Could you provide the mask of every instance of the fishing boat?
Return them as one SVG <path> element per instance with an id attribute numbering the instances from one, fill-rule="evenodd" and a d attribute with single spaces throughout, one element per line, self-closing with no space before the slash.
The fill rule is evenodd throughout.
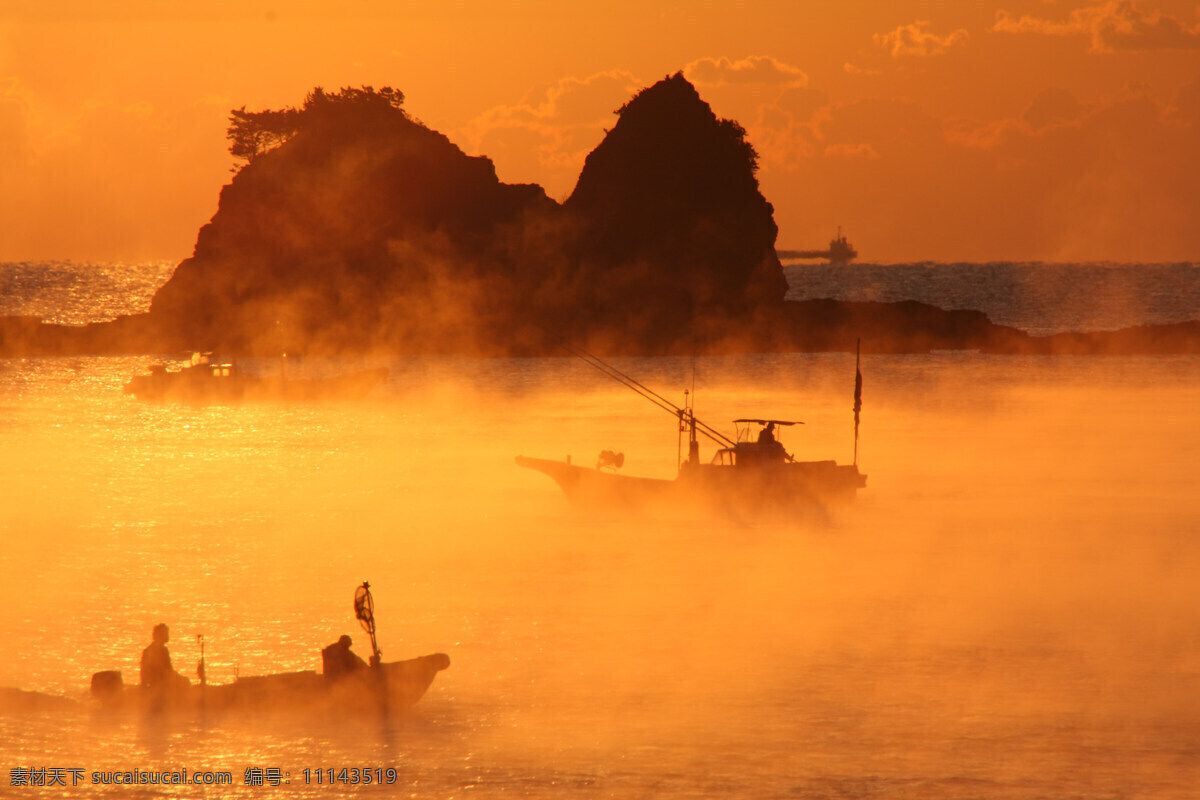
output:
<path id="1" fill-rule="evenodd" d="M 213 362 L 210 353 L 197 353 L 192 354 L 190 363 L 178 370 L 170 370 L 164 365 L 154 365 L 148 374 L 131 378 L 123 390 L 141 400 L 153 402 L 179 402 L 206 405 L 266 401 L 307 401 L 331 399 L 356 399 L 364 396 L 387 377 L 388 371 L 382 368 L 367 370 L 320 379 L 301 379 L 286 377 L 282 365 L 278 376 L 248 375 L 230 361 Z"/>
<path id="2" fill-rule="evenodd" d="M 692 404 L 677 406 L 614 367 L 585 352 L 578 350 L 575 354 L 600 371 L 676 416 L 681 432 L 688 432 L 688 456 L 680 461 L 676 478 L 630 477 L 616 473 L 624 457 L 606 450 L 593 467 L 572 464 L 570 458 L 564 461 L 517 456 L 516 464 L 550 476 L 573 504 L 592 507 L 670 505 L 701 505 L 715 508 L 773 512 L 813 506 L 852 499 L 866 484 L 867 476 L 857 469 L 858 424 L 861 407 L 861 371 L 856 364 L 855 405 L 855 461 L 847 465 L 831 460 L 799 460 L 785 449 L 776 431 L 805 423 L 793 420 L 746 418 L 734 420 L 738 435 L 732 439 L 696 418 Z M 699 438 L 702 434 L 719 446 L 709 462 L 701 462 Z"/>
<path id="3" fill-rule="evenodd" d="M 369 712 L 402 712 L 412 707 L 422 698 L 439 672 L 449 668 L 449 655 L 438 653 L 396 662 L 383 662 L 376 640 L 373 604 L 369 583 L 365 582 L 355 592 L 355 615 L 370 636 L 372 656 L 363 667 L 334 675 L 327 660 L 322 673 L 312 670 L 239 677 L 229 684 L 210 685 L 205 681 L 202 637 L 198 684 L 185 684 L 182 678 L 174 685 L 151 688 L 124 684 L 121 671 L 103 671 L 92 675 L 90 691 L 92 698 L 105 710 L 121 710 L 199 712 L 312 712 L 338 715 Z"/>

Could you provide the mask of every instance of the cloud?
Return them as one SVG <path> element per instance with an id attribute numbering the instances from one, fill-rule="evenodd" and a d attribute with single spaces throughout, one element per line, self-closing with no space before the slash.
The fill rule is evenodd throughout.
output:
<path id="1" fill-rule="evenodd" d="M 828 116 L 817 125 L 818 145 L 813 157 L 795 159 L 788 175 L 774 178 L 777 196 L 771 196 L 781 229 L 798 227 L 813 219 L 845 222 L 863 233 L 856 242 L 864 253 L 881 247 L 937 261 L 958 258 L 957 253 L 984 253 L 996 259 L 1175 261 L 1200 248 L 1200 233 L 1192 222 L 1200 213 L 1200 149 L 1195 147 L 1195 113 L 1200 110 L 1200 83 L 1182 88 L 1172 106 L 1144 95 L 1084 103 L 1062 90 L 1049 90 L 1032 97 L 1022 116 L 981 122 L 940 118 L 911 102 L 871 98 L 827 109 Z M 820 191 L 781 193 L 788 186 L 820 187 Z"/>
<path id="2" fill-rule="evenodd" d="M 795 120 L 803 122 L 811 120 L 816 112 L 830 104 L 830 98 L 828 93 L 822 90 L 806 87 L 789 89 L 782 93 L 776 102 L 775 107 L 791 116 Z"/>
<path id="3" fill-rule="evenodd" d="M 930 22 L 919 20 L 913 23 L 901 26 L 886 34 L 874 34 L 873 39 L 877 46 L 889 51 L 893 58 L 909 57 L 928 57 L 942 55 L 952 47 L 965 44 L 969 33 L 964 29 L 958 29 L 947 35 L 940 36 L 929 31 Z"/>
<path id="4" fill-rule="evenodd" d="M 765 173 L 780 167 L 785 170 L 793 168 L 798 161 L 819 154 L 822 146 L 818 140 L 817 129 L 830 103 L 829 92 L 809 86 L 787 87 L 776 93 L 740 90 L 740 102 L 729 102 L 722 104 L 735 112 L 728 115 L 745 125 L 750 140 L 760 154 L 760 165 Z"/>
<path id="5" fill-rule="evenodd" d="M 1056 36 L 1088 36 L 1090 40 L 1090 51 L 1094 53 L 1110 53 L 1116 51 L 1170 50 L 1200 50 L 1200 24 L 1190 26 L 1172 16 L 1148 9 L 1132 0 L 1108 0 L 1104 2 L 1072 10 L 1066 20 L 1056 21 L 1038 18 L 1026 15 L 1016 18 L 1004 10 L 998 11 L 993 30 L 1004 33 Z"/>
<path id="6" fill-rule="evenodd" d="M 1035 130 L 1054 124 L 1073 122 L 1081 118 L 1086 110 L 1069 91 L 1057 88 L 1049 88 L 1038 94 L 1024 112 L 1023 119 Z"/>
<path id="7" fill-rule="evenodd" d="M 827 157 L 840 158 L 856 158 L 877 159 L 881 158 L 879 154 L 872 145 L 865 143 L 858 143 L 856 144 L 837 144 L 829 145 L 824 148 L 824 154 Z"/>
<path id="8" fill-rule="evenodd" d="M 519 103 L 491 108 L 449 135 L 468 152 L 490 156 L 502 181 L 540 183 L 552 197 L 563 198 L 573 189 L 587 155 L 615 122 L 613 112 L 646 84 L 627 71 L 611 70 L 582 78 L 566 77 L 528 93 Z M 808 88 L 809 78 L 801 69 L 769 56 L 753 56 L 738 60 L 710 57 L 695 60 L 682 69 L 719 116 L 734 118 L 751 130 L 751 139 L 758 146 L 761 136 L 780 146 L 767 148 L 773 151 L 807 152 L 807 132 L 802 129 L 816 108 L 828 102 L 827 94 Z M 783 122 L 765 127 L 761 123 L 764 113 L 785 111 Z M 794 146 L 784 141 L 795 137 Z"/>
<path id="9" fill-rule="evenodd" d="M 596 146 L 614 120 L 613 112 L 624 104 L 643 84 L 627 71 L 613 70 L 581 78 L 570 76 L 531 92 L 518 104 L 492 107 L 450 135 L 453 140 L 461 143 L 466 151 L 491 156 L 503 181 L 540 183 L 552 196 L 564 196 L 572 188 L 588 152 Z"/>
<path id="10" fill-rule="evenodd" d="M 1174 117 L 1179 121 L 1187 124 L 1200 126 L 1200 77 L 1189 84 L 1181 88 L 1177 94 L 1174 104 Z"/>
<path id="11" fill-rule="evenodd" d="M 963 120 L 945 123 L 944 137 L 948 143 L 965 149 L 981 151 L 996 151 L 1017 138 L 1028 135 L 1032 126 L 1026 121 L 1014 119 L 1002 119 L 981 123 Z"/>
<path id="12" fill-rule="evenodd" d="M 613 111 L 627 101 L 629 95 L 641 88 L 641 82 L 629 73 L 615 70 L 596 74 L 582 79 L 571 77 L 562 79 L 547 90 L 542 101 L 535 109 L 535 115 L 538 119 L 561 125 L 593 124 L 601 120 L 609 120 Z"/>
<path id="13" fill-rule="evenodd" d="M 28 103 L 20 90 L 18 81 L 13 78 L 0 78 L 0 164 L 10 168 L 27 156 L 29 144 L 26 118 L 28 111 Z M 0 173 L 6 173 L 9 169 L 3 169 Z"/>
<path id="14" fill-rule="evenodd" d="M 747 126 L 750 139 L 760 154 L 760 162 L 764 175 L 778 169 L 786 172 L 795 169 L 800 163 L 820 153 L 822 145 L 817 132 L 820 123 L 824 118 L 823 113 L 828 99 L 821 93 L 825 99 L 820 107 L 808 113 L 794 113 L 777 105 L 762 107 L 758 120 Z"/>
<path id="15" fill-rule="evenodd" d="M 230 158 L 224 146 L 225 114 L 201 102 L 179 107 L 154 106 L 145 101 L 87 103 L 68 117 L 36 113 L 38 96 L 28 100 L 29 112 L 23 114 L 21 102 L 7 102 L 0 93 L 0 218 L 12 222 L 0 227 L 0 251 L 5 259 L 77 257 L 78 252 L 98 260 L 133 260 L 183 257 L 195 241 L 197 227 L 211 214 L 215 196 L 227 177 Z M 149 226 L 145 220 L 153 217 L 159 221 Z"/>
<path id="16" fill-rule="evenodd" d="M 828 145 L 846 145 L 857 151 L 862 143 L 868 143 L 876 153 L 885 157 L 944 139 L 943 123 L 918 104 L 907 100 L 876 98 L 870 98 L 835 107 L 829 117 L 819 127 L 821 138 Z"/>
<path id="17" fill-rule="evenodd" d="M 698 86 L 754 85 L 790 87 L 803 87 L 808 85 L 809 79 L 805 73 L 795 67 L 767 56 L 753 56 L 737 61 L 732 61 L 727 57 L 699 59 L 688 64 L 683 70 L 686 77 Z"/>
<path id="18" fill-rule="evenodd" d="M 846 62 L 843 67 L 844 72 L 851 75 L 868 76 L 877 76 L 882 74 L 881 71 L 870 69 L 860 67 L 850 62 Z"/>

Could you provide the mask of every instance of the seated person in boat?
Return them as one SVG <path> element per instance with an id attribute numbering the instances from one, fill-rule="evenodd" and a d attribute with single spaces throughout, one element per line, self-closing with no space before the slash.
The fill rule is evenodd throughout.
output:
<path id="1" fill-rule="evenodd" d="M 324 675 L 328 678 L 336 680 L 366 669 L 368 664 L 350 649 L 352 642 L 351 637 L 347 635 L 342 635 L 337 642 L 324 648 L 321 653 L 322 657 L 322 668 Z"/>
<path id="2" fill-rule="evenodd" d="M 169 638 L 169 627 L 161 622 L 153 628 L 152 641 L 143 651 L 140 664 L 140 682 L 144 688 L 159 690 L 177 689 L 190 685 L 190 680 L 174 670 L 167 645 Z"/>
<path id="3" fill-rule="evenodd" d="M 774 434 L 775 423 L 772 421 L 767 423 L 765 427 L 759 432 L 757 440 L 759 444 L 764 444 L 764 445 L 777 443 L 777 440 Z"/>
<path id="4" fill-rule="evenodd" d="M 761 451 L 764 457 L 774 460 L 776 459 L 781 460 L 789 459 L 792 457 L 786 451 L 782 444 L 776 437 L 774 432 L 776 423 L 773 421 L 768 421 L 764 428 L 759 432 L 757 439 L 757 444 L 761 446 Z"/>

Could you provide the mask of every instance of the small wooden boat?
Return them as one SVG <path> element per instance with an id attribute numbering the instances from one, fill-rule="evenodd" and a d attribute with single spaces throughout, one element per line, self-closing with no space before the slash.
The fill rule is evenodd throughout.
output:
<path id="1" fill-rule="evenodd" d="M 287 402 L 362 398 L 388 376 L 388 371 L 382 368 L 367 370 L 319 379 L 290 378 L 283 375 L 267 376 L 247 375 L 231 362 L 212 363 L 208 354 L 195 353 L 190 364 L 178 370 L 168 370 L 165 365 L 154 365 L 148 374 L 132 378 L 124 387 L 124 391 L 142 400 L 153 402 L 179 402 L 206 405 L 220 405 L 244 402 L 280 401 Z"/>
<path id="2" fill-rule="evenodd" d="M 313 670 L 242 677 L 229 684 L 211 685 L 203 681 L 203 643 L 201 638 L 200 684 L 190 684 L 182 676 L 172 675 L 173 680 L 152 688 L 125 685 L 120 671 L 102 671 L 91 676 L 91 696 L 105 709 L 196 713 L 299 712 L 338 715 L 349 713 L 389 713 L 406 711 L 421 699 L 439 672 L 448 668 L 451 662 L 447 654 L 439 653 L 397 662 L 382 662 L 376 640 L 372 598 L 369 584 L 365 582 L 355 591 L 355 616 L 369 634 L 373 653 L 368 665 L 353 655 L 360 667 L 336 674 L 320 674 Z"/>
<path id="3" fill-rule="evenodd" d="M 92 676 L 91 695 L 104 708 L 126 710 L 200 712 L 306 712 L 326 714 L 405 711 L 417 703 L 429 688 L 439 671 L 448 668 L 450 661 L 446 654 L 438 653 L 403 661 L 381 663 L 356 674 L 335 680 L 313 671 L 301 671 L 260 676 L 240 677 L 230 684 L 212 685 L 203 684 L 160 690 L 124 685 L 119 671 L 98 672 Z"/>

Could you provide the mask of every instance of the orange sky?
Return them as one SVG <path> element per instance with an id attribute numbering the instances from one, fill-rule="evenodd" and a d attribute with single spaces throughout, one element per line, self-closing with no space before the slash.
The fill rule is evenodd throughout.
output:
<path id="1" fill-rule="evenodd" d="M 631 91 L 683 68 L 718 114 L 741 121 L 761 156 L 760 184 L 776 210 L 780 249 L 823 245 L 841 224 L 865 261 L 1039 260 L 1200 261 L 1200 0 L 1125 0 L 847 0 L 838 4 L 776 0 L 578 3 L 544 0 L 354 0 L 293 2 L 186 0 L 6 0 L 0 7 L 0 260 L 177 261 L 190 254 L 198 228 L 212 215 L 232 164 L 224 136 L 229 108 L 298 105 L 312 86 L 392 85 L 406 92 L 409 112 L 471 152 L 492 156 L 503 181 L 540 183 L 559 200 L 570 192 L 584 160 Z"/>

